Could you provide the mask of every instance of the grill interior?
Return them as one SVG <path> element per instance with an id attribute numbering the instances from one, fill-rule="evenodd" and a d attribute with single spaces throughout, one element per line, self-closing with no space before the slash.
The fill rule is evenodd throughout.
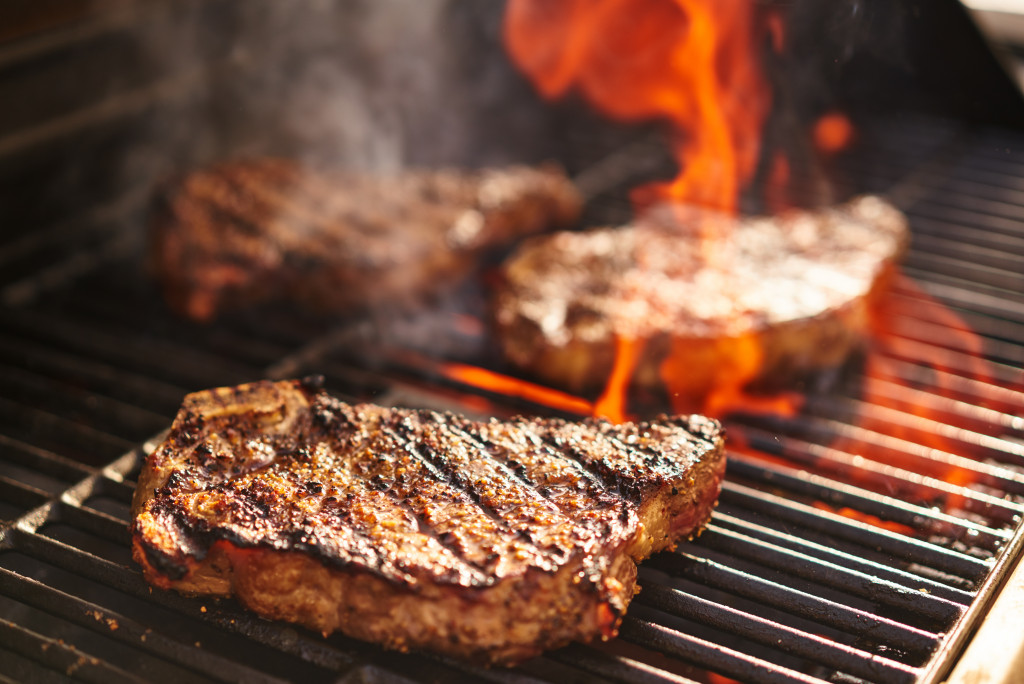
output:
<path id="1" fill-rule="evenodd" d="M 483 302 L 470 296 L 458 300 L 474 317 L 452 307 L 397 321 L 317 321 L 286 313 L 235 318 L 210 328 L 179 321 L 167 312 L 141 264 L 145 192 L 131 186 L 88 210 L 20 227 L 0 245 L 0 681 L 234 681 L 759 682 L 941 682 L 1023 551 L 1024 475 L 1024 134 L 909 116 L 885 119 L 862 130 L 860 146 L 836 162 L 837 194 L 883 192 L 910 215 L 914 241 L 903 271 L 909 279 L 891 294 L 895 343 L 881 350 L 883 372 L 869 381 L 857 360 L 826 381 L 806 386 L 806 406 L 792 419 L 737 414 L 726 419 L 733 444 L 726 485 L 712 523 L 701 537 L 642 565 L 639 593 L 615 641 L 560 649 L 512 670 L 483 670 L 450 660 L 391 653 L 337 635 L 326 638 L 292 626 L 258 619 L 229 600 L 195 599 L 150 589 L 130 559 L 126 526 L 140 460 L 168 425 L 185 393 L 218 385 L 318 373 L 340 397 L 497 415 L 547 411 L 528 402 L 458 386 L 437 374 L 437 359 L 461 360 L 500 370 L 475 316 Z M 629 217 L 625 189 L 668 164 L 661 140 L 644 132 L 598 145 L 582 131 L 568 141 L 566 162 L 590 195 L 586 223 L 612 223 Z M 43 159 L 68 131 L 36 128 L 32 136 L 0 138 L 0 170 L 7 174 L 26 159 Z M 977 334 L 966 338 L 928 314 L 933 297 Z M 125 106 L 121 116 L 138 123 L 145 108 Z"/>

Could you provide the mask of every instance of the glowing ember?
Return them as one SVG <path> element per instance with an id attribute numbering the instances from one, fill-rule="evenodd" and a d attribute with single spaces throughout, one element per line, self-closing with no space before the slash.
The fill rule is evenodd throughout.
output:
<path id="1" fill-rule="evenodd" d="M 710 671 L 707 675 L 708 684 L 739 684 L 738 680 L 733 679 Z"/>
<path id="2" fill-rule="evenodd" d="M 823 502 L 819 501 L 815 501 L 812 505 L 817 509 L 833 513 L 867 524 L 893 532 L 911 537 L 915 536 L 915 530 L 905 525 L 896 522 L 884 520 L 880 518 L 849 507 L 834 508 Z"/>
<path id="3" fill-rule="evenodd" d="M 771 105 L 771 92 L 760 70 L 760 51 L 765 44 L 782 45 L 781 24 L 776 16 L 747 0 L 512 0 L 508 6 L 504 28 L 505 43 L 516 64 L 531 77 L 543 96 L 554 99 L 575 88 L 603 113 L 621 121 L 667 120 L 676 134 L 674 150 L 682 172 L 674 181 L 639 188 L 635 197 L 643 205 L 659 200 L 695 203 L 735 213 L 741 187 L 753 177 L 759 160 L 762 129 Z"/>
<path id="4" fill-rule="evenodd" d="M 848 148 L 854 137 L 854 128 L 852 122 L 843 114 L 839 112 L 831 112 L 820 117 L 814 126 L 812 136 L 815 146 L 821 153 L 834 154 Z"/>
<path id="5" fill-rule="evenodd" d="M 911 346 L 909 356 L 919 358 L 918 363 L 942 371 L 934 376 L 932 392 L 941 396 L 951 396 L 951 388 L 947 386 L 947 379 L 965 371 L 968 376 L 984 382 L 989 381 L 990 372 L 982 354 L 981 340 L 955 313 L 930 297 L 908 278 L 900 275 L 894 289 L 907 294 L 888 297 L 877 310 L 873 322 L 872 351 L 867 355 L 862 390 L 865 401 L 884 407 L 891 402 L 883 387 L 879 387 L 892 372 L 889 367 L 898 359 L 908 355 L 904 347 Z M 939 431 L 930 428 L 929 418 L 934 412 L 927 407 L 911 405 L 902 409 L 925 420 L 886 428 L 889 434 L 950 453 L 957 453 L 962 449 Z M 939 324 L 945 333 L 944 346 L 923 347 L 901 332 L 908 319 L 915 323 L 919 321 Z M 948 482 L 957 482 L 955 473 L 949 473 Z M 967 360 L 969 367 L 963 369 L 958 361 Z"/>
<path id="6" fill-rule="evenodd" d="M 861 386 L 862 409 L 856 419 L 858 428 L 840 437 L 834 446 L 848 452 L 878 458 L 879 444 L 885 444 L 885 463 L 917 473 L 927 474 L 959 487 L 975 487 L 991 475 L 989 466 L 983 463 L 976 466 L 973 461 L 983 459 L 976 434 L 949 422 L 932 402 L 906 401 L 908 389 L 893 392 L 893 379 L 901 377 L 900 366 L 909 360 L 916 368 L 933 370 L 922 383 L 926 394 L 935 397 L 953 397 L 965 378 L 971 380 L 975 387 L 1001 389 L 989 383 L 991 370 L 984 358 L 980 339 L 953 311 L 930 297 L 906 276 L 899 275 L 890 295 L 876 308 L 872 322 L 871 346 L 865 358 Z M 942 338 L 933 344 L 923 344 L 908 333 L 908 328 L 942 329 Z M 943 509 L 952 512 L 965 506 L 963 497 L 951 491 L 944 496 Z M 977 405 L 984 405 L 985 397 L 976 397 Z"/>

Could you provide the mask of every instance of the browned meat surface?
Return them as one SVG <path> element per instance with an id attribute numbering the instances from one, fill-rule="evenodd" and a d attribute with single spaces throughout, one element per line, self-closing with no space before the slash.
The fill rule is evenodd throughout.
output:
<path id="1" fill-rule="evenodd" d="M 702 530 L 718 495 L 725 465 L 720 424 L 699 416 L 671 417 L 635 424 L 529 418 L 480 422 L 446 413 L 345 404 L 302 381 L 264 382 L 189 394 L 165 441 L 146 460 L 133 503 L 133 553 L 151 584 L 195 594 L 233 595 L 263 616 L 297 622 L 324 633 L 336 630 L 395 649 L 424 649 L 492 664 L 510 664 L 573 641 L 612 637 L 636 588 L 636 562 Z"/>
<path id="2" fill-rule="evenodd" d="M 158 198 L 151 241 L 151 263 L 172 308 L 200 322 L 212 319 L 223 311 L 271 301 L 295 302 L 315 312 L 344 313 L 383 306 L 401 308 L 451 289 L 478 268 L 483 254 L 523 236 L 554 227 L 567 227 L 577 219 L 581 201 L 572 183 L 557 168 L 512 167 L 479 171 L 411 170 L 388 176 L 318 171 L 284 159 L 259 159 L 223 163 L 191 173 Z"/>
<path id="3" fill-rule="evenodd" d="M 644 344 L 644 354 L 632 377 L 636 387 L 663 388 L 662 370 L 673 373 L 671 390 L 678 410 L 699 410 L 707 392 L 739 377 L 751 385 L 778 386 L 808 371 L 832 367 L 844 361 L 868 336 L 872 304 L 885 285 L 910 240 L 904 215 L 880 198 L 865 196 L 828 210 L 791 212 L 782 216 L 736 219 L 680 207 L 663 207 L 630 226 L 579 232 L 563 232 L 531 238 L 506 260 L 494 301 L 494 319 L 504 354 L 512 363 L 555 386 L 582 393 L 600 390 L 612 369 L 617 337 Z"/>

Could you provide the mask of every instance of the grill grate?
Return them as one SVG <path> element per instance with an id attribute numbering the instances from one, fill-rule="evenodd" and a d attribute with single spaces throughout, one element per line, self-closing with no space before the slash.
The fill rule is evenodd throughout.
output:
<path id="1" fill-rule="evenodd" d="M 336 328 L 300 319 L 281 326 L 240 319 L 212 330 L 169 319 L 128 252 L 111 261 L 106 246 L 62 258 L 91 266 L 67 270 L 58 258 L 47 272 L 71 276 L 9 281 L 0 340 L 0 516 L 0 669 L 14 680 L 197 681 L 418 681 L 606 681 L 895 682 L 938 682 L 1020 551 L 1024 485 L 1024 375 L 1024 313 L 1019 302 L 1024 258 L 1024 198 L 1015 174 L 1024 164 L 990 153 L 994 132 L 944 134 L 936 147 L 913 137 L 918 166 L 902 155 L 904 176 L 872 175 L 873 159 L 907 131 L 891 122 L 877 131 L 879 142 L 848 165 L 864 175 L 863 187 L 887 181 L 893 197 L 904 197 L 916 238 L 905 270 L 914 283 L 891 296 L 905 314 L 894 322 L 897 339 L 867 397 L 861 368 L 849 369 L 826 388 L 810 388 L 806 408 L 791 419 L 736 415 L 728 421 L 734 445 L 720 506 L 704 535 L 644 564 L 639 594 L 616 641 L 555 651 L 513 670 L 481 670 L 452 661 L 386 653 L 340 636 L 326 637 L 254 617 L 229 600 L 194 599 L 149 589 L 130 560 L 127 529 L 130 501 L 141 458 L 187 391 L 262 377 L 323 372 L 329 388 L 345 396 L 465 407 L 466 390 L 441 381 L 405 356 L 376 367 L 359 366 L 359 349 L 378 341 L 379 332 L 363 322 Z M 938 298 L 978 333 L 990 373 L 986 378 L 969 375 L 978 362 L 969 345 L 919 314 L 926 295 Z M 535 408 L 476 392 L 494 412 Z M 24 253 L 23 243 L 0 247 L 0 259 Z M 622 199 L 604 195 L 593 202 L 613 206 Z M 1015 147 L 1012 134 L 1002 133 L 1000 147 Z M 921 435 L 938 436 L 940 447 L 918 440 Z"/>
<path id="2" fill-rule="evenodd" d="M 189 391 L 261 378 L 323 373 L 329 389 L 343 397 L 504 414 L 543 408 L 457 386 L 437 376 L 427 353 L 494 366 L 477 330 L 462 331 L 445 313 L 391 323 L 403 327 L 389 339 L 444 341 L 443 349 L 392 348 L 373 364 L 359 350 L 388 348 L 374 321 L 350 321 L 334 326 L 277 312 L 206 329 L 170 318 L 139 265 L 147 183 L 114 173 L 62 180 L 77 191 L 52 207 L 34 190 L 0 208 L 5 224 L 17 226 L 0 246 L 0 681 L 85 681 L 600 682 L 939 682 L 1024 550 L 1024 167 L 1024 135 L 1004 130 L 968 130 L 951 121 L 891 119 L 860 132 L 863 144 L 834 168 L 838 196 L 863 191 L 885 193 L 908 212 L 915 239 L 904 270 L 909 279 L 890 296 L 893 343 L 884 347 L 869 382 L 858 364 L 808 392 L 806 407 L 792 419 L 732 416 L 729 475 L 712 523 L 700 538 L 650 560 L 639 571 L 642 587 L 616 641 L 570 646 L 509 670 L 483 670 L 449 660 L 391 653 L 336 635 L 326 638 L 295 627 L 258 619 L 230 600 L 195 599 L 150 589 L 129 557 L 128 512 L 141 460 Z M 0 140 L 0 178 L 18 190 L 42 187 L 70 150 L 108 169 L 108 149 L 129 137 L 143 181 L 155 174 L 152 134 L 204 104 L 203 89 L 230 91 L 259 60 L 219 39 L 210 54 L 188 54 L 159 79 L 123 32 L 136 23 L 160 30 L 176 3 L 158 2 L 149 10 L 133 5 L 60 34 L 0 51 L 0 66 L 11 101 L 35 100 L 49 70 L 18 78 L 24 65 L 83 72 L 77 88 L 42 98 L 44 112 L 12 109 Z M 565 143 L 567 161 L 588 196 L 586 223 L 615 223 L 631 216 L 625 189 L 670 167 L 661 139 L 641 130 L 616 141 L 613 155 L 576 126 Z M 244 21 L 235 4 L 217 1 L 184 10 L 227 36 Z M 118 96 L 94 102 L 108 78 L 104 68 L 78 69 L 104 57 L 128 65 Z M 258 149 L 264 128 L 259 123 L 225 136 L 239 149 Z M 953 335 L 955 324 L 928 315 L 931 297 L 939 301 L 978 336 Z M 185 158 L 203 146 L 180 146 Z"/>

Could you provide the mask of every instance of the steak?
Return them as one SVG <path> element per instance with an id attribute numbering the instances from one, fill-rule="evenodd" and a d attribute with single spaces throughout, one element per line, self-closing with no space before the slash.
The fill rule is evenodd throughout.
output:
<path id="1" fill-rule="evenodd" d="M 730 384 L 766 389 L 784 387 L 803 375 L 840 365 L 868 338 L 876 298 L 885 290 L 910 239 L 903 214 L 880 197 L 863 196 L 829 209 L 793 211 L 779 216 L 738 218 L 680 206 L 662 206 L 626 227 L 555 233 L 526 240 L 503 264 L 493 296 L 493 318 L 504 356 L 515 366 L 550 385 L 584 395 L 599 390 L 615 363 L 617 342 L 624 340 L 643 345 L 643 353 L 632 375 L 632 386 L 650 391 L 668 390 L 675 410 L 715 413 L 705 401 L 709 393 Z"/>
<path id="2" fill-rule="evenodd" d="M 388 176 L 317 170 L 286 159 L 264 158 L 220 163 L 189 174 L 157 195 L 150 243 L 152 268 L 172 309 L 196 321 L 209 321 L 225 311 L 243 309 L 268 302 L 286 302 L 322 314 L 342 314 L 384 307 L 402 309 L 452 290 L 478 269 L 483 256 L 523 236 L 575 223 L 582 200 L 560 168 L 517 166 L 477 171 L 411 170 Z"/>
<path id="3" fill-rule="evenodd" d="M 552 418 L 476 421 L 449 413 L 345 403 L 316 388 L 313 380 L 261 382 L 188 394 L 164 442 L 147 457 L 133 501 L 132 552 L 150 584 L 191 594 L 232 595 L 264 617 L 296 622 L 326 634 L 337 631 L 390 648 L 427 650 L 489 664 L 511 664 L 575 640 L 611 639 L 636 588 L 637 562 L 703 530 L 716 501 L 725 467 L 722 429 L 716 421 L 698 416 L 661 417 L 652 421 L 617 425 L 596 418 L 575 422 Z"/>

